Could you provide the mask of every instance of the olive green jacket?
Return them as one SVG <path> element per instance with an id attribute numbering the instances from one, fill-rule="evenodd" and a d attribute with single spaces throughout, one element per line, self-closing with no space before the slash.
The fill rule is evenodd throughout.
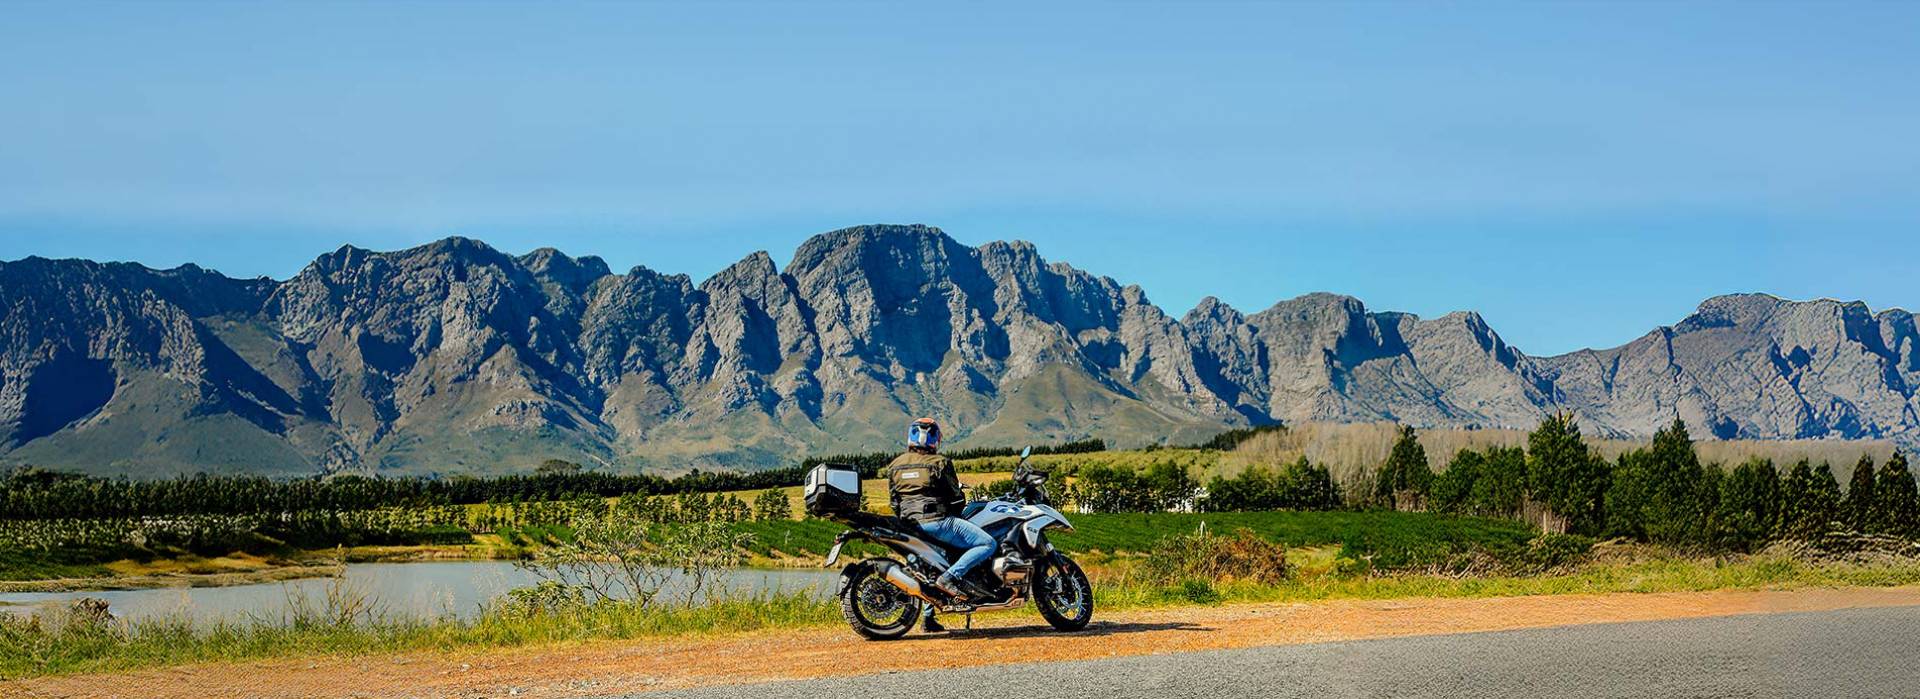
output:
<path id="1" fill-rule="evenodd" d="M 951 460 L 935 453 L 910 450 L 897 457 L 888 465 L 887 472 L 892 506 L 896 515 L 924 523 L 955 515 L 964 505 L 964 495 Z"/>

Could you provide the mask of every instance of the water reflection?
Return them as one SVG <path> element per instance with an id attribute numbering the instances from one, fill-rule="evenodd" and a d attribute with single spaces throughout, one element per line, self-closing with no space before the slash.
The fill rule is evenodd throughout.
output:
<path id="1" fill-rule="evenodd" d="M 345 574 L 345 589 L 369 595 L 380 611 L 393 616 L 422 618 L 443 615 L 472 618 L 490 601 L 512 589 L 538 583 L 538 576 L 504 561 L 465 561 L 457 562 L 383 563 L 348 565 Z M 304 599 L 312 607 L 323 607 L 332 578 L 316 578 L 291 581 L 226 587 L 43 593 L 0 593 L 0 610 L 29 611 L 41 605 L 62 605 L 82 597 L 105 599 L 116 616 L 132 619 L 185 615 L 197 621 L 262 619 L 276 622 L 284 620 L 293 606 Z M 727 578 L 727 590 L 743 593 L 804 593 L 823 598 L 832 593 L 836 570 L 806 569 L 736 569 Z M 674 597 L 685 595 L 679 577 L 673 575 L 663 595 Z"/>

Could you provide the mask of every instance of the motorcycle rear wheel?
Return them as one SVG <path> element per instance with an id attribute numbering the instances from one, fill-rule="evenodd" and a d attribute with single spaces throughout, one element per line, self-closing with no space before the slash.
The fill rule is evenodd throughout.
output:
<path id="1" fill-rule="evenodd" d="M 903 637 L 913 629 L 921 615 L 922 603 L 888 582 L 871 567 L 862 565 L 852 572 L 839 601 L 843 616 L 855 633 L 869 640 L 893 640 Z"/>

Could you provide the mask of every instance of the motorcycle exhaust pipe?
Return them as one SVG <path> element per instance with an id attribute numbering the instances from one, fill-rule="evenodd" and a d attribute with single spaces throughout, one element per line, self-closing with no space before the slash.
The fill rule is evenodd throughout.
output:
<path id="1" fill-rule="evenodd" d="M 932 600 L 924 593 L 920 582 L 916 579 L 901 566 L 897 565 L 888 565 L 882 574 L 886 581 L 910 596 L 931 602 Z"/>

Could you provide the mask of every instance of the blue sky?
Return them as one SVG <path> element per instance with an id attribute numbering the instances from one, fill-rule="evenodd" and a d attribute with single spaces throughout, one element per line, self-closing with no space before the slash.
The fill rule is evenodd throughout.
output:
<path id="1" fill-rule="evenodd" d="M 1033 240 L 1045 255 L 1140 286 L 1176 316 L 1210 293 L 1248 311 L 1312 290 L 1356 294 L 1372 307 L 1432 314 L 1476 308 L 1511 342 L 1535 355 L 1619 344 L 1683 316 L 1708 295 L 1739 291 L 1864 300 L 1876 308 L 1920 305 L 1915 273 L 1920 205 L 1920 4 L 1049 4 L 1045 6 L 903 4 L 61 4 L 8 4 L 0 51 L 0 260 L 36 255 L 135 260 L 159 267 L 194 261 L 238 276 L 285 276 L 340 243 L 390 249 L 459 233 L 517 252 L 544 245 L 701 278 L 759 248 L 783 261 L 806 235 L 859 222 L 928 222 L 967 242 Z"/>

